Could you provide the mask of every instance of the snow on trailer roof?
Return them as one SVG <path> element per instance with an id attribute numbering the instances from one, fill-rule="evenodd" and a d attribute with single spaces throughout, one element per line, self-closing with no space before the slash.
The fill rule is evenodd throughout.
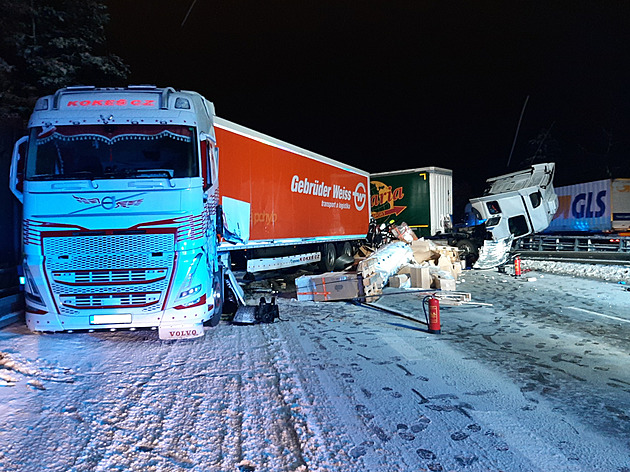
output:
<path id="1" fill-rule="evenodd" d="M 329 164 L 344 170 L 350 171 L 364 176 L 369 177 L 369 173 L 360 169 L 299 147 L 272 137 L 219 117 L 215 115 L 214 120 L 215 127 L 228 130 L 241 135 L 268 145 L 301 155 L 305 157 Z"/>
<path id="2" fill-rule="evenodd" d="M 453 170 L 432 166 L 428 167 L 409 169 L 384 172 L 374 173 L 371 174 L 372 177 L 395 175 L 400 175 L 412 173 L 422 173 L 422 172 L 438 174 L 452 175 Z"/>
<path id="3" fill-rule="evenodd" d="M 545 188 L 552 183 L 555 170 L 555 163 L 546 163 L 542 164 L 535 164 L 526 169 L 511 173 L 495 177 L 490 178 L 486 180 L 488 187 L 484 193 L 484 196 L 489 195 L 494 195 L 523 189 L 536 186 Z"/>

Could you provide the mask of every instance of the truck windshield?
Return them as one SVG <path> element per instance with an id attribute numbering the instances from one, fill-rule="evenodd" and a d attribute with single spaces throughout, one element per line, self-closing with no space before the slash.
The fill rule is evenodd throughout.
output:
<path id="1" fill-rule="evenodd" d="M 196 151 L 195 128 L 186 126 L 144 125 L 70 125 L 45 128 L 39 127 L 32 129 L 29 141 L 29 150 L 26 163 L 26 180 L 34 180 L 163 177 L 167 178 L 194 177 L 199 175 Z"/>

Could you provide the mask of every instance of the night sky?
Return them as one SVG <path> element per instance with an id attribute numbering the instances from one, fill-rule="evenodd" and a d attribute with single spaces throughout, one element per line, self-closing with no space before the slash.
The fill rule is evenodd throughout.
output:
<path id="1" fill-rule="evenodd" d="M 479 192 L 486 178 L 527 166 L 538 150 L 538 161 L 557 161 L 556 186 L 610 177 L 630 177 L 629 159 L 630 145 L 630 3 L 621 1 L 387 1 L 305 1 L 116 0 L 107 2 L 111 18 L 107 34 L 109 51 L 120 55 L 131 68 L 129 83 L 145 83 L 198 91 L 214 103 L 219 116 L 371 172 L 430 166 L 453 168 L 455 191 L 462 194 Z M 507 165 L 521 111 L 529 95 L 509 169 Z M 542 145 L 530 142 L 546 134 Z"/>

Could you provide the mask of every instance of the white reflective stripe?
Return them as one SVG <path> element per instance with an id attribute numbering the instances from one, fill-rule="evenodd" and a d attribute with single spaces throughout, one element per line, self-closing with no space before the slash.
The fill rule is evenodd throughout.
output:
<path id="1" fill-rule="evenodd" d="M 321 260 L 321 253 L 319 252 L 272 258 L 251 259 L 247 261 L 247 268 L 248 272 L 258 272 L 266 270 L 271 270 L 302 265 L 313 262 L 317 262 Z"/>

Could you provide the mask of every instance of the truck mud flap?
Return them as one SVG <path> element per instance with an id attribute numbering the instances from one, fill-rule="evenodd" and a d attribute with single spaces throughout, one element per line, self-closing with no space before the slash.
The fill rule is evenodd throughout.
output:
<path id="1" fill-rule="evenodd" d="M 160 326 L 158 332 L 160 340 L 183 339 L 191 339 L 203 336 L 205 334 L 203 324 L 197 323 L 198 324 L 193 324 L 169 326 Z"/>

